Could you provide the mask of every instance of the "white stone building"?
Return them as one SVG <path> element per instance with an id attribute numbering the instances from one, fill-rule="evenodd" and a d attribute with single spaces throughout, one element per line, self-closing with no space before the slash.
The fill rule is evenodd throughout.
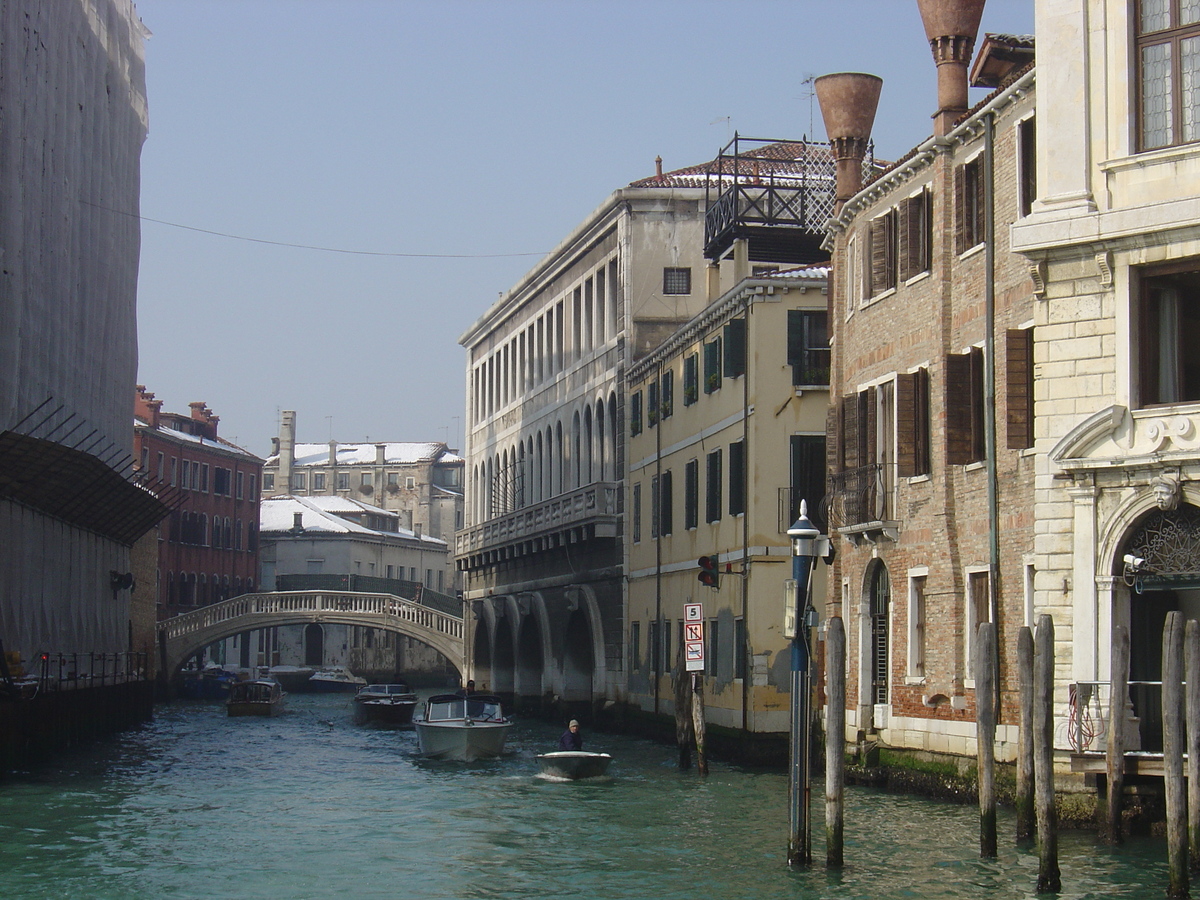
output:
<path id="1" fill-rule="evenodd" d="M 1192 86 L 1200 34 L 1200 7 L 1163 0 L 1036 0 L 1038 46 L 1053 48 L 1038 59 L 1038 202 L 1012 229 L 1012 247 L 1027 256 L 1037 292 L 1034 354 L 1037 468 L 1034 604 L 1055 618 L 1060 683 L 1057 746 L 1078 751 L 1089 733 L 1101 743 L 1114 626 L 1130 627 L 1132 680 L 1155 682 L 1161 677 L 1161 632 L 1167 611 L 1200 616 L 1200 363 L 1196 354 L 1200 323 L 1200 96 Z M 1162 747 L 1155 686 L 1131 690 L 1139 746 L 1150 750 Z M 1069 683 L 1081 686 L 1073 693 L 1101 700 L 1068 715 Z M 1087 723 L 1083 732 L 1068 723 Z"/>

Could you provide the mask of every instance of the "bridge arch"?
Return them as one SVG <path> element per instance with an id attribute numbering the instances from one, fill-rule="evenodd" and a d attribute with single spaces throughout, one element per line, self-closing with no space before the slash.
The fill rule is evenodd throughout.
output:
<path id="1" fill-rule="evenodd" d="M 464 669 L 463 619 L 391 594 L 350 592 L 298 591 L 247 594 L 160 622 L 157 627 L 159 641 L 161 670 L 167 678 L 174 677 L 188 659 L 208 645 L 240 633 L 282 625 L 334 624 L 367 626 L 397 633 L 416 639 L 438 651 L 461 673 Z"/>

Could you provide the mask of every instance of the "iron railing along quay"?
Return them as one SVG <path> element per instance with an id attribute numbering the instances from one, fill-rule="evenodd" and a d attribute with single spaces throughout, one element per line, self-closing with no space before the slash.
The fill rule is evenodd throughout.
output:
<path id="1" fill-rule="evenodd" d="M 39 690 L 65 690 L 87 687 L 113 685 L 148 680 L 148 654 L 143 651 L 137 652 L 125 651 L 109 653 L 42 653 L 35 660 L 35 671 L 18 680 L 28 682 L 30 678 L 36 678 Z"/>

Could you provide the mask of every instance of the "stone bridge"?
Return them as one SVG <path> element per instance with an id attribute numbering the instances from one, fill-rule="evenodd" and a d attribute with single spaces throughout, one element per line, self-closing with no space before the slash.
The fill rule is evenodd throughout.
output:
<path id="1" fill-rule="evenodd" d="M 334 591 L 296 591 L 245 594 L 157 623 L 161 673 L 171 678 L 192 655 L 213 642 L 246 632 L 275 626 L 315 623 L 367 626 L 399 633 L 420 641 L 439 651 L 461 672 L 464 666 L 463 619 L 413 601 L 390 594 Z"/>

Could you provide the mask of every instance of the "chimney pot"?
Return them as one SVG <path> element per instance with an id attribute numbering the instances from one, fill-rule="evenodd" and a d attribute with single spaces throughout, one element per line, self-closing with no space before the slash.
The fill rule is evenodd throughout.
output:
<path id="1" fill-rule="evenodd" d="M 878 76 L 864 73 L 834 73 L 815 78 L 814 85 L 837 169 L 836 202 L 837 210 L 862 187 L 862 165 L 878 105 L 883 82 Z"/>
<path id="2" fill-rule="evenodd" d="M 663 176 L 662 157 L 657 155 L 655 160 L 656 166 L 656 178 L 661 180 Z"/>
<path id="3" fill-rule="evenodd" d="M 951 131 L 956 121 L 968 108 L 968 68 L 986 0 L 917 0 L 926 33 L 937 68 L 938 109 L 935 115 L 935 135 L 943 136 Z"/>

